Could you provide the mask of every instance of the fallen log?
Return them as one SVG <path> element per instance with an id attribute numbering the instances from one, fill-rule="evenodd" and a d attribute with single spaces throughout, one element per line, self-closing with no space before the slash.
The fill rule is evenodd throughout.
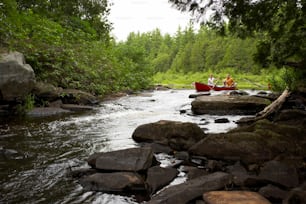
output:
<path id="1" fill-rule="evenodd" d="M 236 123 L 242 124 L 240 123 L 248 123 L 255 122 L 259 120 L 267 118 L 278 112 L 282 107 L 287 98 L 290 94 L 291 92 L 287 89 L 285 89 L 281 95 L 274 101 L 269 105 L 264 108 L 264 110 L 263 110 L 258 113 L 257 113 L 255 117 L 251 117 L 243 118 Z"/>

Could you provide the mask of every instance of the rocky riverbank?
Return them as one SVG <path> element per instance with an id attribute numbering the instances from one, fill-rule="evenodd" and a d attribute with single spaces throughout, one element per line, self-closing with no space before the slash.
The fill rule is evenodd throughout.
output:
<path id="1" fill-rule="evenodd" d="M 79 90 L 69 89 L 65 89 L 41 82 L 36 81 L 35 74 L 32 68 L 29 64 L 26 64 L 23 54 L 16 52 L 2 54 L 0 57 L 0 116 L 10 116 L 20 114 L 20 111 L 29 111 L 27 114 L 31 116 L 40 117 L 40 116 L 44 117 L 52 115 L 75 112 L 92 110 L 94 106 L 99 103 L 99 99 L 91 94 Z M 33 103 L 34 106 L 32 110 L 24 110 L 30 105 L 26 103 Z"/>
<path id="2" fill-rule="evenodd" d="M 205 134 L 196 124 L 173 121 L 162 121 L 142 125 L 136 128 L 132 137 L 141 147 L 134 149 L 127 149 L 114 152 L 98 153 L 89 157 L 88 163 L 93 168 L 74 172 L 73 175 L 80 179 L 80 183 L 85 189 L 133 195 L 138 194 L 143 195 L 142 199 L 150 203 L 207 203 L 211 204 L 230 201 L 234 203 L 246 201 L 256 203 L 305 203 L 306 193 L 306 112 L 305 108 L 306 92 L 301 90 L 290 94 L 280 110 L 272 116 L 259 120 L 250 124 L 244 123 L 237 128 L 226 133 L 218 134 Z M 162 168 L 155 158 L 162 152 L 172 155 L 178 160 L 172 164 Z M 187 181 L 177 185 L 169 185 L 178 174 L 178 170 L 187 174 Z M 112 182 L 108 182 L 107 176 L 112 177 Z"/>

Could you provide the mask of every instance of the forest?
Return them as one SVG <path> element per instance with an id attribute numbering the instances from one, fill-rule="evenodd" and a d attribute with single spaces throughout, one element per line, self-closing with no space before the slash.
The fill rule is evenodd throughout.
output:
<path id="1" fill-rule="evenodd" d="M 301 84 L 305 74 L 305 20 L 304 16 L 305 12 L 304 1 L 295 1 L 294 5 L 283 0 L 279 2 L 281 6 L 273 13 L 268 13 L 274 22 L 270 27 L 262 25 L 255 28 L 254 19 L 246 19 L 246 22 L 240 21 L 240 30 L 236 29 L 238 15 L 231 5 L 224 5 L 230 12 L 225 14 L 232 17 L 229 22 L 220 24 L 220 21 L 213 21 L 217 24 L 204 23 L 200 30 L 195 31 L 191 25 L 186 28 L 178 28 L 176 35 L 162 34 L 158 28 L 146 33 L 130 33 L 126 41 L 117 42 L 111 35 L 112 23 L 108 21 L 108 16 L 111 11 L 111 4 L 106 0 L 93 1 L 81 0 L 64 1 L 58 0 L 3 0 L 0 4 L 0 52 L 18 51 L 23 53 L 35 72 L 37 80 L 52 84 L 58 87 L 80 89 L 96 95 L 104 95 L 121 91 L 135 91 L 149 88 L 157 84 L 171 84 L 177 87 L 190 87 L 191 81 L 206 81 L 209 74 L 214 73 L 217 77 L 222 79 L 228 73 L 232 74 L 238 83 L 240 88 L 255 88 L 266 89 L 269 82 L 275 90 L 281 90 L 288 86 L 293 89 Z M 183 9 L 187 6 L 191 9 L 199 9 L 198 5 L 182 4 L 177 1 L 178 9 Z M 240 15 L 250 16 L 246 12 Z M 253 14 L 251 8 L 249 14 Z"/>

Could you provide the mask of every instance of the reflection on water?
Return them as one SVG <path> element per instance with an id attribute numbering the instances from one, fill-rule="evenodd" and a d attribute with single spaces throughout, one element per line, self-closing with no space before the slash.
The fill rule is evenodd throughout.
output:
<path id="1" fill-rule="evenodd" d="M 221 116 L 212 116 L 208 115 L 194 116 L 190 111 L 190 104 L 193 99 L 188 99 L 189 95 L 195 92 L 192 90 L 171 91 L 159 91 L 137 96 L 129 96 L 104 103 L 94 111 L 79 115 L 74 115 L 62 117 L 44 118 L 33 118 L 14 120 L 2 119 L 0 125 L 0 203 L 120 203 L 135 203 L 134 199 L 121 196 L 96 192 L 84 192 L 81 186 L 67 175 L 72 168 L 87 167 L 86 160 L 90 154 L 100 151 L 108 151 L 133 147 L 137 145 L 130 137 L 136 127 L 142 124 L 164 120 L 188 121 L 196 123 L 207 132 L 224 132 L 236 126 L 234 122 L 242 116 L 226 116 L 231 123 L 223 124 L 216 124 L 212 121 Z M 185 114 L 180 114 L 180 110 L 186 110 Z"/>

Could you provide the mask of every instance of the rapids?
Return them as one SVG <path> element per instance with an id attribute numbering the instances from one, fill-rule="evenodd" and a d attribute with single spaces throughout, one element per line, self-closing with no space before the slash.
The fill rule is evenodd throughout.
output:
<path id="1" fill-rule="evenodd" d="M 91 153 L 102 151 L 109 151 L 138 146 L 131 138 L 134 129 L 139 125 L 160 120 L 171 120 L 197 123 L 206 132 L 214 133 L 227 131 L 236 126 L 235 121 L 243 116 L 221 116 L 230 119 L 230 123 L 220 124 L 214 123 L 215 119 L 220 118 L 220 116 L 205 115 L 198 116 L 191 114 L 191 100 L 188 96 L 194 94 L 194 90 L 169 90 L 142 93 L 138 95 L 127 96 L 114 100 L 104 102 L 94 110 L 86 113 L 43 118 L 0 119 L 0 203 L 82 203 L 136 203 L 134 198 L 98 192 L 85 192 L 76 180 L 67 176 L 72 169 L 87 167 L 86 160 Z M 166 156 L 160 158 L 164 160 L 171 159 Z"/>

